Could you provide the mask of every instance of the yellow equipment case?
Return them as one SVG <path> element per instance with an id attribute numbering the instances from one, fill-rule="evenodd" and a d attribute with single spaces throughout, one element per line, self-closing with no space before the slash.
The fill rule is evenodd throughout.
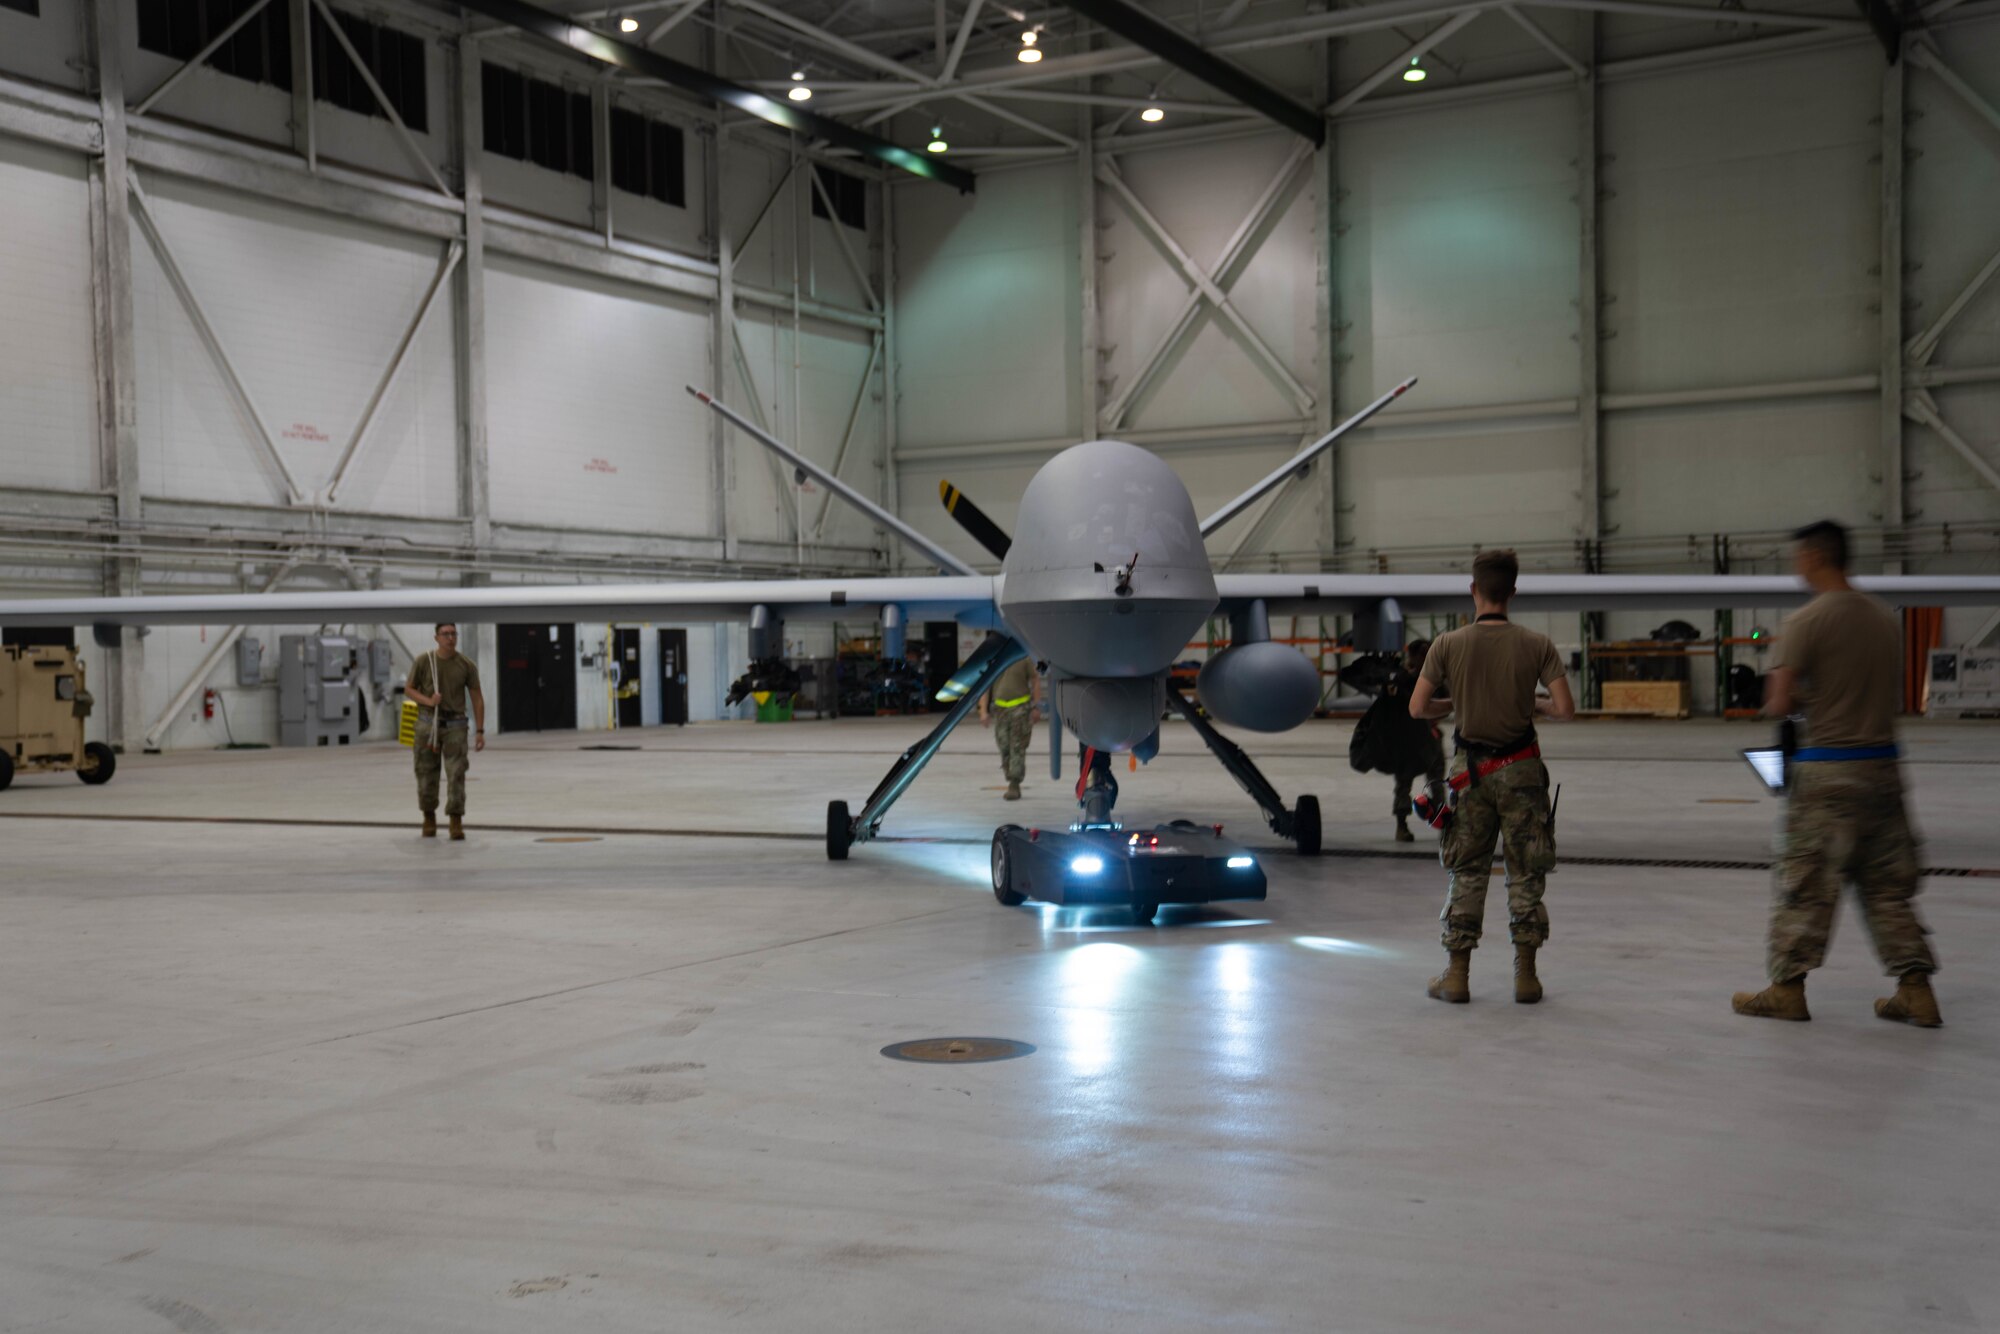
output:
<path id="1" fill-rule="evenodd" d="M 83 782 L 94 785 L 108 782 L 115 771 L 116 756 L 103 742 L 84 742 L 84 725 L 94 703 L 85 686 L 84 665 L 72 647 L 8 645 L 0 649 L 0 789 L 7 788 L 16 773 L 74 771 Z"/>

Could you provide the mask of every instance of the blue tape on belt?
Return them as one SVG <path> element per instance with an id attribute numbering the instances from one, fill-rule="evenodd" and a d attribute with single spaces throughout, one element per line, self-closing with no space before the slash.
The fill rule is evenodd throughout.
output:
<path id="1" fill-rule="evenodd" d="M 1895 745 L 1846 748 L 1828 747 L 1812 747 L 1800 749 L 1791 755 L 1790 759 L 1795 762 L 1853 761 L 1900 758 L 1900 748 Z"/>

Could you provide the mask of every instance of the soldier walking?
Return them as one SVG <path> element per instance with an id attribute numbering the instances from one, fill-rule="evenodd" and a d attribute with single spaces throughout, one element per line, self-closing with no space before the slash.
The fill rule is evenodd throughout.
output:
<path id="1" fill-rule="evenodd" d="M 423 837 L 435 838 L 441 768 L 445 784 L 450 840 L 464 839 L 465 783 L 469 763 L 467 718 L 470 713 L 470 750 L 484 751 L 485 703 L 475 662 L 458 650 L 459 632 L 455 623 L 440 623 L 435 626 L 436 649 L 416 661 L 405 684 L 405 695 L 419 704 L 414 758 Z"/>
<path id="2" fill-rule="evenodd" d="M 1019 800 L 1026 769 L 1026 757 L 1036 718 L 1040 716 L 1041 682 L 1032 662 L 1025 657 L 1005 669 L 981 700 L 979 708 L 982 725 L 993 726 L 1007 784 L 1003 800 Z"/>
<path id="3" fill-rule="evenodd" d="M 1536 971 L 1536 953 L 1548 937 L 1549 919 L 1543 904 L 1546 877 L 1556 862 L 1548 772 L 1542 762 L 1534 724 L 1537 717 L 1567 721 L 1576 711 L 1561 659 L 1548 636 L 1511 624 L 1506 613 L 1518 579 L 1518 559 L 1512 550 L 1482 552 L 1473 562 L 1474 624 L 1445 633 L 1432 644 L 1408 703 L 1414 719 L 1438 719 L 1455 710 L 1457 719 L 1448 787 L 1455 796 L 1454 814 L 1441 842 L 1440 859 L 1449 873 L 1448 897 L 1442 913 L 1442 943 L 1449 955 L 1447 970 L 1428 985 L 1430 997 L 1457 1004 L 1469 1001 L 1469 961 L 1482 933 L 1486 893 L 1496 841 L 1504 847 L 1511 937 L 1516 948 L 1514 997 L 1518 1003 L 1537 1003 L 1544 993 Z M 1537 697 L 1537 684 L 1549 686 L 1549 699 Z"/>
<path id="4" fill-rule="evenodd" d="M 1407 820 L 1413 809 L 1411 794 L 1415 779 L 1422 777 L 1431 802 L 1442 805 L 1445 795 L 1446 769 L 1441 740 L 1435 725 L 1427 720 L 1409 718 L 1399 736 L 1393 773 L 1394 786 L 1392 812 L 1395 819 L 1395 842 L 1414 842 Z M 1403 665 L 1385 689 L 1385 695 L 1404 707 L 1428 657 L 1430 642 L 1419 638 L 1406 647 Z"/>
<path id="5" fill-rule="evenodd" d="M 1920 884 L 1915 842 L 1906 811 L 1895 733 L 1900 674 L 1901 632 L 1894 612 L 1847 581 L 1848 537 L 1842 525 L 1825 520 L 1795 532 L 1795 568 L 1815 596 L 1782 627 L 1776 665 L 1767 679 L 1763 712 L 1780 718 L 1802 710 L 1807 732 L 1803 746 L 1791 754 L 1781 854 L 1775 868 L 1767 958 L 1770 985 L 1763 992 L 1735 994 L 1732 1007 L 1741 1015 L 1808 1021 L 1804 976 L 1824 961 L 1843 879 L 1853 882 L 1873 945 L 1887 973 L 1900 979 L 1894 996 L 1875 1000 L 1875 1012 L 1884 1019 L 1932 1028 L 1943 1022 L 1929 979 L 1937 965 L 1912 903 Z"/>

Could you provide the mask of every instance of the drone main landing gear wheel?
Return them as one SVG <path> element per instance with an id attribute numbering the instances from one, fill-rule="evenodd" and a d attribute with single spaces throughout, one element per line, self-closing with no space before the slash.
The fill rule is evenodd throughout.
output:
<path id="1" fill-rule="evenodd" d="M 1294 839 L 1299 853 L 1308 856 L 1320 854 L 1322 845 L 1322 829 L 1319 803 L 1316 797 L 1311 795 L 1303 795 L 1298 798 L 1292 817 Z"/>
<path id="2" fill-rule="evenodd" d="M 847 859 L 852 842 L 852 828 L 848 805 L 845 801 L 835 800 L 829 802 L 827 814 L 826 839 L 826 849 L 829 860 L 838 861 Z"/>

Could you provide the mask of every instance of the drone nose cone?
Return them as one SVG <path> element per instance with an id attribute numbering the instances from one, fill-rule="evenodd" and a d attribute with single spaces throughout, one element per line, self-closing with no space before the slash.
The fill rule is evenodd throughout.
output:
<path id="1" fill-rule="evenodd" d="M 1215 606 L 1218 594 L 1193 505 L 1180 478 L 1157 455 L 1121 441 L 1099 440 L 1071 447 L 1043 466 L 1025 490 L 1007 559 L 1002 611 L 1040 655 L 1076 676 L 1131 676 L 1157 672 L 1171 663 Z"/>

